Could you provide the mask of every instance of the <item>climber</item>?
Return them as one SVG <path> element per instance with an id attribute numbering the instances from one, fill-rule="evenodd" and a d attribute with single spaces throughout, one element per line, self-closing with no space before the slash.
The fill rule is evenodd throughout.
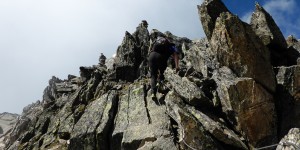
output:
<path id="1" fill-rule="evenodd" d="M 99 64 L 100 66 L 104 66 L 105 65 L 106 57 L 102 54 L 104 53 L 101 53 L 99 59 Z"/>
<path id="2" fill-rule="evenodd" d="M 149 55 L 148 59 L 149 63 L 151 78 L 151 84 L 150 82 L 151 88 L 151 96 L 152 98 L 156 98 L 157 89 L 158 87 L 157 83 L 157 79 L 159 80 L 158 84 L 162 83 L 164 79 L 164 71 L 166 70 L 167 66 L 167 62 L 170 56 L 173 55 L 175 63 L 175 65 L 176 73 L 179 69 L 179 64 L 178 51 L 174 43 L 171 43 L 169 39 L 164 35 L 157 30 L 153 29 L 150 34 L 151 41 L 153 41 L 149 49 Z"/>
<path id="3" fill-rule="evenodd" d="M 141 26 L 145 27 L 146 29 L 148 26 L 148 22 L 146 20 L 142 20 Z"/>

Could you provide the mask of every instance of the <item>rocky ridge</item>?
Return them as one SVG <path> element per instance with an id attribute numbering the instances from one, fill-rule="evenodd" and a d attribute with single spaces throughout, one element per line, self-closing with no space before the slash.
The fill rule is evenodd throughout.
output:
<path id="1" fill-rule="evenodd" d="M 151 100 L 148 74 L 147 53 L 150 42 L 150 37 L 147 27 L 141 22 L 133 34 L 126 32 L 112 65 L 107 66 L 100 63 L 90 67 L 80 66 L 80 78 L 69 74 L 68 79 L 63 80 L 53 77 L 49 81 L 49 86 L 45 88 L 43 100 L 26 107 L 11 131 L 5 135 L 5 149 L 11 150 L 20 149 L 58 149 L 86 150 L 101 149 L 169 149 L 214 149 L 218 150 L 227 149 L 252 149 L 276 144 L 278 150 L 286 148 L 300 147 L 299 139 L 300 95 L 300 42 L 292 36 L 285 40 L 280 30 L 270 15 L 257 3 L 250 24 L 243 22 L 229 11 L 221 0 L 206 0 L 198 7 L 200 19 L 207 37 L 199 40 L 190 40 L 185 37 L 178 37 L 169 32 L 161 33 L 170 38 L 183 53 L 180 63 L 180 69 L 179 73 L 174 73 L 170 66 L 165 73 L 166 80 L 164 86 L 159 91 L 157 100 Z"/>

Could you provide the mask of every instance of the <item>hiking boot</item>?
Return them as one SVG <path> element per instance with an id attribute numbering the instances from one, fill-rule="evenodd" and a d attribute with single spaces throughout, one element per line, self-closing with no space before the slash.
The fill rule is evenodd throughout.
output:
<path id="1" fill-rule="evenodd" d="M 156 95 L 153 93 L 152 92 L 151 97 L 152 99 L 156 99 Z"/>
<path id="2" fill-rule="evenodd" d="M 162 90 L 162 85 L 159 83 L 157 83 L 156 86 L 158 91 L 161 92 Z"/>
<path id="3" fill-rule="evenodd" d="M 163 91 L 164 90 L 163 86 L 164 88 L 164 81 L 162 80 L 160 81 L 156 84 L 156 86 L 159 91 Z"/>

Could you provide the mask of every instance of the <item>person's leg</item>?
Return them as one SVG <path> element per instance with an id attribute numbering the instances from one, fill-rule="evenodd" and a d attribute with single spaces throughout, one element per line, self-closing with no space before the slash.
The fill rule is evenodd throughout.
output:
<path id="1" fill-rule="evenodd" d="M 159 68 L 159 73 L 160 71 L 159 76 L 159 80 L 160 82 L 164 80 L 165 79 L 164 74 L 165 69 L 166 71 L 167 65 L 167 60 L 164 60 L 160 63 Z"/>
<path id="2" fill-rule="evenodd" d="M 151 80 L 150 84 L 151 86 L 152 94 L 156 94 L 157 90 L 156 84 L 157 82 L 158 71 L 157 56 L 158 58 L 157 53 L 153 52 L 152 52 L 149 57 L 149 64 L 150 70 Z"/>
<path id="3" fill-rule="evenodd" d="M 157 70 L 155 75 L 155 71 L 154 73 L 153 71 L 154 74 L 151 74 L 151 86 L 152 94 L 156 94 L 157 92 L 157 85 L 156 87 L 157 81 Z"/>

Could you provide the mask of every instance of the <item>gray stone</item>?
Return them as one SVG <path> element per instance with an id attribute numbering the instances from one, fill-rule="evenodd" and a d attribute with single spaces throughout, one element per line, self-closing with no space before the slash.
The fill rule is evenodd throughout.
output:
<path id="1" fill-rule="evenodd" d="M 62 80 L 54 76 L 53 75 L 52 79 L 49 80 L 49 85 L 44 89 L 43 98 L 43 104 L 47 106 L 52 104 L 54 100 L 58 97 L 56 91 L 56 85 L 54 84 L 62 82 Z"/>
<path id="2" fill-rule="evenodd" d="M 173 137 L 169 136 L 171 137 L 165 137 L 151 138 L 153 139 L 149 138 L 144 140 L 141 144 L 142 147 L 138 148 L 138 150 L 147 150 L 151 149 L 158 150 L 177 150 L 176 146 L 174 144 Z"/>
<path id="3" fill-rule="evenodd" d="M 158 106 L 150 97 L 150 91 L 147 95 L 147 91 L 145 91 L 145 85 L 139 84 L 135 84 L 137 85 L 129 86 L 123 95 L 120 96 L 118 112 L 116 116 L 115 127 L 112 136 L 112 149 L 143 149 L 159 147 L 163 147 L 167 147 L 171 149 L 176 149 L 174 143 L 170 142 L 171 133 L 169 129 L 170 124 L 168 120 L 168 117 L 165 113 L 165 106 Z M 164 143 L 169 144 L 159 146 L 158 143 Z"/>
<path id="4" fill-rule="evenodd" d="M 135 37 L 136 44 L 140 49 L 140 55 L 142 56 L 140 56 L 142 60 L 146 60 L 148 53 L 149 44 L 150 44 L 149 42 L 150 38 L 148 28 L 147 30 L 148 24 L 146 20 L 143 20 L 136 29 L 136 30 L 133 34 L 134 39 Z"/>
<path id="5" fill-rule="evenodd" d="M 81 66 L 80 68 L 79 66 L 80 72 L 81 83 L 82 81 L 83 83 L 87 81 L 91 78 L 93 71 L 94 73 L 95 68 L 93 67 Z"/>
<path id="6" fill-rule="evenodd" d="M 227 68 L 222 68 L 219 72 L 215 72 L 213 77 L 217 83 L 217 90 L 218 96 L 221 102 L 223 112 L 225 113 L 227 118 L 234 127 L 238 131 L 245 137 L 247 137 L 249 143 L 255 147 L 270 143 L 275 142 L 277 134 L 276 133 L 276 117 L 275 104 L 273 96 L 259 84 L 256 83 L 253 79 L 249 78 L 234 78 L 234 74 L 230 73 L 224 76 L 225 72 L 230 72 Z"/>
<path id="7" fill-rule="evenodd" d="M 287 48 L 287 44 L 285 39 L 281 31 L 270 14 L 261 6 L 257 3 L 256 2 L 255 7 L 256 8 L 252 15 L 250 24 L 252 28 L 266 46 L 269 45 L 275 46 L 273 48 L 276 46 L 281 50 L 285 50 Z"/>
<path id="8" fill-rule="evenodd" d="M 75 91 L 75 90 L 71 84 L 66 82 L 62 82 L 64 83 L 57 83 L 55 84 L 57 88 L 57 90 L 56 91 L 60 93 L 63 93 Z"/>
<path id="9" fill-rule="evenodd" d="M 138 60 L 140 56 L 137 54 L 138 48 L 136 45 L 136 42 L 133 36 L 128 32 L 126 32 L 121 45 L 118 47 L 117 52 L 114 63 L 115 65 L 116 74 L 116 78 L 120 80 L 133 81 L 137 78 L 136 75 L 136 69 L 138 66 L 140 62 Z"/>
<path id="10" fill-rule="evenodd" d="M 123 39 L 122 44 L 118 47 L 116 55 L 114 64 L 115 64 L 116 77 L 114 78 L 121 80 L 132 82 L 140 76 L 145 75 L 145 73 L 141 70 L 146 70 L 143 68 L 147 68 L 147 63 L 146 59 L 148 54 L 149 42 L 150 38 L 149 33 L 147 29 L 147 25 L 142 22 L 136 29 L 136 31 L 132 34 L 126 31 L 125 36 Z M 140 65 L 144 63 L 146 65 Z"/>
<path id="11" fill-rule="evenodd" d="M 180 97 L 174 92 L 170 92 L 166 95 L 165 102 L 166 100 L 167 113 L 173 121 L 172 127 L 175 128 L 172 130 L 175 130 L 174 135 L 177 136 L 178 141 L 179 145 L 179 149 L 196 149 L 203 150 L 207 149 L 216 150 L 222 150 L 223 148 L 215 141 L 213 139 L 210 135 L 209 132 L 204 129 L 203 125 L 200 124 L 194 116 L 187 111 L 185 109 L 184 103 L 182 103 L 182 101 Z"/>
<path id="12" fill-rule="evenodd" d="M 290 128 L 295 127 L 300 127 L 300 120 L 298 119 L 300 116 L 300 67 L 298 64 L 297 66 L 285 67 L 278 67 L 278 72 L 276 76 L 278 85 L 277 84 L 276 101 L 277 105 L 278 117 L 280 121 L 280 127 L 281 127 L 279 131 L 280 137 L 284 135 L 288 132 Z"/>
<path id="13" fill-rule="evenodd" d="M 225 126 L 225 125 L 210 118 L 202 112 L 198 111 L 191 107 L 188 107 L 188 112 L 190 113 L 202 124 L 206 131 L 210 132 L 214 137 L 220 141 L 224 142 L 226 144 L 231 145 L 239 149 L 243 149 L 246 150 L 249 148 L 242 142 L 241 137 L 240 137 L 233 131 Z"/>
<path id="14" fill-rule="evenodd" d="M 269 48 L 271 56 L 271 62 L 273 66 L 277 66 L 288 65 L 288 61 L 289 61 L 287 54 L 287 44 L 285 39 L 282 33 L 270 14 L 266 12 L 264 8 L 257 3 L 256 4 L 256 9 L 254 13 L 252 14 L 251 21 L 250 23 L 252 28 L 264 44 L 265 45 Z"/>
<path id="15" fill-rule="evenodd" d="M 287 57 L 288 57 L 289 63 L 288 65 L 300 65 L 300 44 L 299 40 L 297 40 L 295 36 L 290 35 L 289 37 L 288 35 L 287 42 L 288 46 Z"/>
<path id="16" fill-rule="evenodd" d="M 12 150 L 20 144 L 18 140 L 19 139 L 21 139 L 26 132 L 33 129 L 34 126 L 38 119 L 38 117 L 37 116 L 41 114 L 43 110 L 43 107 L 40 101 L 36 101 L 38 102 L 29 105 L 24 108 L 22 114 L 17 120 L 10 132 L 7 133 L 6 141 L 5 143 L 7 148 Z"/>
<path id="17" fill-rule="evenodd" d="M 167 68 L 167 69 L 165 72 L 165 77 L 171 85 L 174 90 L 189 104 L 193 106 L 200 107 L 209 107 L 213 106 L 213 102 L 205 96 L 204 92 L 194 83 L 190 81 L 185 77 L 182 78 L 176 74 L 174 74 L 174 71 L 169 68 Z"/>
<path id="18" fill-rule="evenodd" d="M 198 4 L 198 12 L 202 25 L 204 31 L 208 40 L 210 40 L 212 36 L 215 25 L 216 20 L 220 15 L 221 13 L 225 12 L 229 12 L 229 11 L 221 0 L 206 0 L 199 6 Z"/>
<path id="19" fill-rule="evenodd" d="M 212 71 L 217 67 L 217 63 L 215 58 L 214 60 L 214 53 L 212 53 L 210 45 L 207 39 L 205 38 L 202 39 L 193 41 L 193 43 L 190 47 L 189 49 L 184 50 L 184 52 L 185 56 L 184 61 L 186 61 L 187 66 L 195 68 L 195 70 L 202 73 L 204 77 L 211 77 L 212 73 Z"/>
<path id="20" fill-rule="evenodd" d="M 299 94 L 300 82 L 300 65 L 294 65 L 296 66 L 286 67 L 278 67 L 278 72 L 276 76 L 277 80 L 277 83 L 284 86 L 288 91 L 291 95 L 296 96 Z"/>
<path id="21" fill-rule="evenodd" d="M 298 128 L 292 128 L 284 138 L 280 140 L 279 144 L 276 149 L 277 150 L 296 150 L 300 149 L 300 129 Z"/>
<path id="22" fill-rule="evenodd" d="M 69 148 L 72 149 L 93 149 L 97 147 L 100 149 L 109 149 L 109 143 L 107 143 L 110 131 L 112 130 L 113 118 L 114 114 L 113 113 L 117 107 L 117 96 L 115 92 L 104 94 L 99 98 L 92 102 L 86 107 L 85 111 L 81 117 L 76 124 L 75 124 L 71 133 L 70 145 Z"/>
<path id="23" fill-rule="evenodd" d="M 113 57 L 106 59 L 105 65 L 106 63 L 107 68 L 109 71 L 114 70 L 114 60 L 115 62 L 114 57 Z"/>
<path id="24" fill-rule="evenodd" d="M 264 87 L 272 92 L 275 92 L 276 84 L 275 80 L 275 76 L 270 61 L 270 55 L 268 50 L 265 46 L 255 34 L 252 30 L 250 26 L 242 22 L 238 17 L 231 14 L 227 12 L 228 13 L 222 13 L 216 22 L 215 28 L 210 42 L 212 49 L 216 55 L 216 58 L 220 64 L 220 67 L 225 66 L 229 67 L 238 77 L 248 77 L 253 78 L 256 82 L 260 84 Z"/>

